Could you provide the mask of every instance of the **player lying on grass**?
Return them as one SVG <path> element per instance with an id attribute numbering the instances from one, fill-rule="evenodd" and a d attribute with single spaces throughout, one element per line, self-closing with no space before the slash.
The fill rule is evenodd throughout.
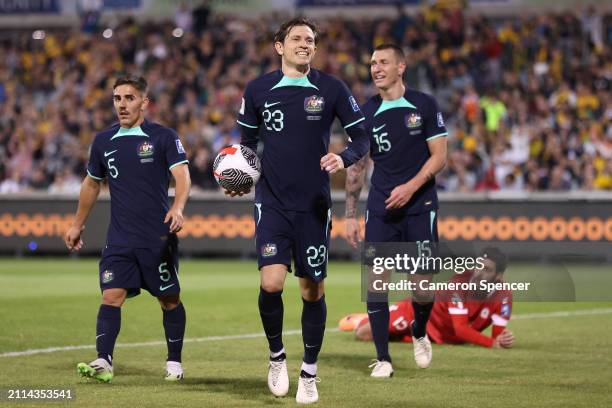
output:
<path id="1" fill-rule="evenodd" d="M 506 328 L 511 316 L 512 302 L 512 293 L 508 291 L 494 291 L 489 293 L 476 291 L 437 291 L 435 295 L 436 300 L 426 330 L 429 337 L 437 344 L 456 344 L 471 343 L 485 347 L 504 348 L 511 348 L 515 339 L 513 333 Z M 490 282 L 501 282 L 507 263 L 505 255 L 495 248 L 487 248 L 482 253 L 486 255 L 483 268 L 455 275 L 450 282 L 476 282 L 483 280 Z M 414 318 L 414 313 L 411 300 L 407 299 L 390 306 L 389 336 L 391 341 L 412 342 L 411 323 Z M 347 315 L 340 322 L 340 330 L 347 331 L 354 330 L 357 340 L 372 341 L 372 332 L 367 313 Z M 492 325 L 492 335 L 488 336 L 482 333 L 485 329 Z"/>

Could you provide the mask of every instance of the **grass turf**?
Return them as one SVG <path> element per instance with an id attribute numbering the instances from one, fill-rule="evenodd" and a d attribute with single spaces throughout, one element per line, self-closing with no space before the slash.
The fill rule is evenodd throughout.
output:
<path id="1" fill-rule="evenodd" d="M 520 406 L 549 407 L 603 407 L 612 405 L 609 389 L 612 378 L 611 330 L 609 314 L 529 318 L 511 321 L 510 326 L 518 340 L 512 350 L 493 350 L 470 346 L 434 346 L 434 360 L 429 370 L 416 370 L 410 344 L 391 344 L 396 374 L 392 380 L 370 380 L 367 366 L 373 355 L 373 345 L 354 341 L 349 333 L 327 332 L 319 363 L 320 406 L 433 407 Z M 188 318 L 186 338 L 202 340 L 185 343 L 183 358 L 186 378 L 180 385 L 163 382 L 165 344 L 136 347 L 118 347 L 115 352 L 115 378 L 111 384 L 92 383 L 76 378 L 76 362 L 95 359 L 94 349 L 64 351 L 15 357 L 0 356 L 0 387 L 74 388 L 77 396 L 71 406 L 198 406 L 270 406 L 293 405 L 302 347 L 300 334 L 285 336 L 291 382 L 290 396 L 279 399 L 269 395 L 266 384 L 266 340 L 262 337 L 211 340 L 207 337 L 259 333 L 261 329 L 257 307 L 258 273 L 253 261 L 223 261 L 187 260 L 181 263 L 182 295 Z M 96 259 L 0 259 L 1 307 L 0 353 L 69 345 L 93 345 L 99 296 Z M 345 314 L 365 310 L 359 298 L 359 265 L 352 263 L 331 263 L 326 284 L 329 329 Z M 119 344 L 164 340 L 161 313 L 155 299 L 145 293 L 128 301 L 123 309 Z M 517 303 L 513 315 L 562 311 L 611 308 L 611 303 Z M 299 329 L 301 306 L 295 278 L 289 276 L 284 296 L 285 310 L 285 330 Z"/>

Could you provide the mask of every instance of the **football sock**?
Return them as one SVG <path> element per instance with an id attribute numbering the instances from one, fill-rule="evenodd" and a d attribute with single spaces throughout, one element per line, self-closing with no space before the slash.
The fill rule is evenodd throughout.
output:
<path id="1" fill-rule="evenodd" d="M 282 352 L 279 353 L 281 354 L 273 353 L 275 354 L 270 356 L 270 361 L 277 362 L 281 362 L 284 360 L 286 360 L 286 355 L 283 348 Z"/>
<path id="2" fill-rule="evenodd" d="M 181 362 L 181 355 L 183 344 L 183 339 L 185 331 L 186 321 L 186 313 L 183 304 L 179 302 L 178 306 L 171 310 L 166 310 L 162 309 L 163 313 L 163 322 L 168 352 L 167 361 Z"/>
<path id="3" fill-rule="evenodd" d="M 283 347 L 280 351 L 276 352 L 271 352 L 270 355 L 270 359 L 274 361 L 281 361 L 286 358 L 285 351 L 285 350 Z"/>
<path id="4" fill-rule="evenodd" d="M 422 304 L 413 301 L 412 303 L 414 314 L 414 320 L 411 328 L 412 332 L 412 336 L 416 338 L 423 338 L 426 334 L 426 326 L 433 306 L 433 302 Z"/>
<path id="5" fill-rule="evenodd" d="M 377 354 L 377 359 L 380 361 L 386 361 L 391 362 L 391 358 L 389 354 L 389 321 L 390 319 L 389 306 L 388 302 L 377 302 L 367 301 L 367 307 L 368 317 Z"/>
<path id="6" fill-rule="evenodd" d="M 282 290 L 277 292 L 267 292 L 261 287 L 258 302 L 260 314 L 265 334 L 268 340 L 269 346 L 271 353 L 277 353 L 283 349 L 282 335 L 284 308 L 282 298 Z"/>
<path id="7" fill-rule="evenodd" d="M 306 378 L 311 378 L 316 376 L 317 370 L 317 364 L 308 364 L 304 362 L 303 362 L 301 367 L 301 371 L 300 376 Z"/>
<path id="8" fill-rule="evenodd" d="M 322 345 L 325 329 L 327 311 L 324 295 L 318 301 L 308 301 L 303 299 L 303 306 L 301 322 L 302 322 L 302 332 L 304 347 L 304 356 L 303 361 L 307 364 L 315 364 Z"/>
<path id="9" fill-rule="evenodd" d="M 121 322 L 121 308 L 109 305 L 102 304 L 100 306 L 97 318 L 96 333 L 96 349 L 98 354 L 98 358 L 103 358 L 110 364 L 112 364 L 112 357 L 116 340 L 120 330 Z"/>

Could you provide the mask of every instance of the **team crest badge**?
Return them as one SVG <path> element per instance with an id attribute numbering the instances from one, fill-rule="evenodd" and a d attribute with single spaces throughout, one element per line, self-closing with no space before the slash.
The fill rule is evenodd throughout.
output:
<path id="1" fill-rule="evenodd" d="M 369 246 L 365 249 L 365 253 L 364 254 L 366 258 L 373 258 L 376 254 L 376 248 L 373 246 Z"/>
<path id="2" fill-rule="evenodd" d="M 153 155 L 154 151 L 154 147 L 152 143 L 148 141 L 145 141 L 138 145 L 138 153 L 139 157 L 149 157 Z"/>
<path id="3" fill-rule="evenodd" d="M 114 274 L 112 270 L 105 270 L 102 274 L 102 283 L 105 284 L 111 282 L 114 278 Z"/>
<path id="4" fill-rule="evenodd" d="M 277 253 L 277 249 L 276 244 L 272 243 L 268 243 L 264 245 L 263 245 L 261 249 L 262 258 L 263 257 L 268 257 L 275 256 Z"/>
<path id="5" fill-rule="evenodd" d="M 319 113 L 323 111 L 324 107 L 324 98 L 321 96 L 313 95 L 304 99 L 304 110 L 308 113 Z"/>
<path id="6" fill-rule="evenodd" d="M 420 114 L 416 113 L 412 113 L 406 116 L 406 126 L 409 128 L 415 128 L 420 127 L 422 123 L 422 119 Z"/>
<path id="7" fill-rule="evenodd" d="M 480 314 L 480 317 L 483 319 L 487 319 L 489 315 L 490 312 L 488 308 L 483 308 Z"/>

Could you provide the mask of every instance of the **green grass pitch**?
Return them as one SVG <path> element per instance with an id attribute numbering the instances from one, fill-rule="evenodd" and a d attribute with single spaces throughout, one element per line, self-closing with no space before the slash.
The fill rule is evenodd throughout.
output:
<path id="1" fill-rule="evenodd" d="M 181 282 L 188 321 L 184 354 L 185 380 L 179 384 L 163 382 L 165 351 L 159 306 L 147 293 L 128 301 L 123 309 L 120 344 L 160 341 L 157 345 L 134 347 L 119 346 L 115 353 L 115 380 L 110 384 L 91 383 L 77 378 L 75 367 L 79 361 L 91 361 L 96 354 L 94 349 L 61 350 L 54 352 L 11 357 L 6 352 L 94 344 L 96 315 L 99 302 L 96 259 L 7 259 L 0 259 L 0 388 L 28 387 L 47 388 L 74 387 L 77 399 L 67 406 L 110 407 L 205 407 L 282 406 L 293 405 L 302 348 L 299 327 L 301 305 L 295 277 L 288 276 L 285 294 L 285 330 L 294 333 L 285 336 L 291 381 L 290 395 L 281 399 L 270 396 L 266 384 L 267 361 L 266 340 L 259 336 L 226 339 L 212 336 L 245 335 L 262 332 L 257 309 L 258 273 L 254 261 L 226 261 L 186 260 L 181 263 Z M 367 366 L 373 356 L 373 345 L 354 341 L 351 334 L 332 331 L 327 333 L 319 362 L 319 406 L 324 407 L 513 407 L 612 407 L 611 385 L 612 381 L 612 303 L 515 303 L 513 320 L 510 325 L 518 340 L 512 350 L 495 350 L 469 346 L 435 346 L 432 367 L 419 371 L 413 362 L 411 345 L 391 344 L 396 374 L 391 380 L 370 380 Z M 360 274 L 358 264 L 331 262 L 327 282 L 328 328 L 335 328 L 339 319 L 346 314 L 365 310 L 359 295 Z M 29 406 L 4 401 L 0 401 L 3 406 Z M 570 312 L 565 314 L 548 315 L 560 311 Z"/>

